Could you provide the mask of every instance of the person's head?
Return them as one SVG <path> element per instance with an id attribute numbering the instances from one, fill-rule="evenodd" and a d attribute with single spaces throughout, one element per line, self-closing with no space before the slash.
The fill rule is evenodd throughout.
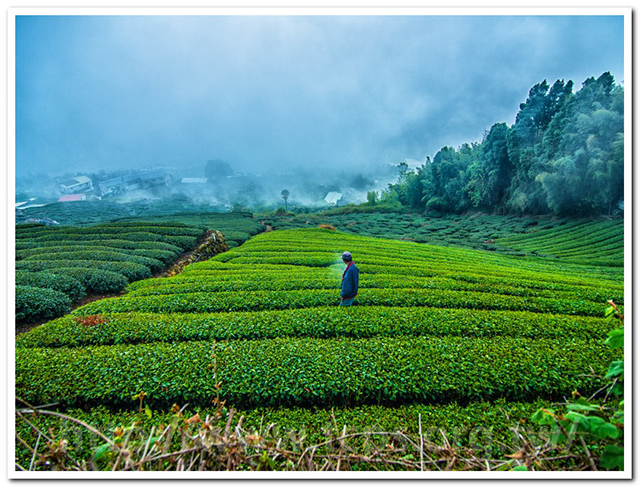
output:
<path id="1" fill-rule="evenodd" d="M 346 251 L 342 253 L 342 260 L 347 264 L 352 261 L 352 256 L 350 252 Z"/>

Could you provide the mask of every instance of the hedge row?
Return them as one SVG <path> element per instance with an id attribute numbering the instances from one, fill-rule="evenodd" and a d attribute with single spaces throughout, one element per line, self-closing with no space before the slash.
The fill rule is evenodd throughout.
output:
<path id="1" fill-rule="evenodd" d="M 230 292 L 210 293 L 196 293 L 171 295 L 112 298 L 92 303 L 77 309 L 74 313 L 84 315 L 113 312 L 139 311 L 161 313 L 191 312 L 250 311 L 328 306 L 337 304 L 339 300 L 339 290 L 310 290 L 294 291 L 260 291 L 241 293 Z M 529 311 L 544 313 L 559 313 L 573 315 L 602 316 L 605 305 L 569 299 L 528 298 L 462 291 L 408 289 L 400 290 L 374 289 L 362 289 L 355 301 L 364 306 L 425 306 L 443 308 L 460 308 Z"/>
<path id="2" fill-rule="evenodd" d="M 15 284 L 21 286 L 26 286 L 50 289 L 60 292 L 68 296 L 71 301 L 75 301 L 80 299 L 86 295 L 86 288 L 80 281 L 63 273 L 31 272 L 17 271 L 15 275 Z"/>
<path id="3" fill-rule="evenodd" d="M 441 262 L 428 264 L 416 259 L 385 259 L 372 256 L 355 260 L 362 273 L 400 273 L 405 275 L 424 276 L 459 274 L 474 274 L 489 278 L 511 278 L 515 275 L 522 279 L 560 284 L 617 287 L 621 277 L 598 274 L 588 275 L 569 270 L 564 273 L 560 266 L 556 266 L 555 272 L 526 270 L 522 263 L 519 267 L 514 263 L 508 265 L 483 262 L 482 256 L 478 255 L 475 263 L 449 263 Z M 239 268 L 276 269 L 278 265 L 285 265 L 345 268 L 339 255 L 306 253 L 285 255 L 281 253 L 270 257 L 262 256 L 258 253 L 241 257 L 236 256 L 235 249 L 225 254 L 221 254 L 205 262 L 194 264 L 186 270 L 229 269 Z M 612 279 L 608 283 L 605 279 Z"/>
<path id="4" fill-rule="evenodd" d="M 119 233 L 89 234 L 59 234 L 51 233 L 35 238 L 29 238 L 28 241 L 34 242 L 38 245 L 42 242 L 78 241 L 104 241 L 114 239 L 138 242 L 148 241 L 146 242 L 155 242 L 163 240 L 163 236 L 158 234 L 147 232 L 133 232 L 131 233 Z"/>
<path id="5" fill-rule="evenodd" d="M 37 249 L 54 247 L 89 246 L 99 246 L 117 249 L 140 250 L 158 250 L 171 252 L 177 254 L 181 253 L 182 249 L 173 245 L 163 242 L 139 241 L 132 241 L 117 239 L 104 239 L 95 243 L 95 240 L 91 240 L 86 243 L 82 240 L 76 240 L 46 241 L 16 241 L 16 251 L 31 249 Z"/>
<path id="6" fill-rule="evenodd" d="M 131 256 L 151 258 L 163 262 L 165 264 L 177 258 L 178 253 L 172 251 L 153 249 L 118 249 L 109 246 L 93 245 L 80 245 L 43 247 L 20 250 L 16 250 L 16 260 L 24 259 L 40 255 L 52 255 L 52 253 L 69 252 L 80 255 L 91 252 L 116 252 L 121 256 L 127 255 Z M 98 259 L 102 261 L 108 259 Z"/>
<path id="7" fill-rule="evenodd" d="M 45 260 L 41 261 L 29 260 L 16 261 L 16 270 L 23 270 L 35 272 L 63 267 L 73 267 L 95 269 L 113 272 L 123 275 L 130 281 L 138 280 L 151 277 L 150 269 L 142 265 L 131 262 L 114 262 L 100 261 L 78 260 Z"/>
<path id="8" fill-rule="evenodd" d="M 242 279 L 239 275 L 233 280 L 221 280 L 214 278 L 172 278 L 152 281 L 139 281 L 128 287 L 128 296 L 139 296 L 181 294 L 198 292 L 257 291 L 275 291 L 317 289 L 335 289 L 340 287 L 340 273 L 331 277 L 297 277 L 295 274 L 288 278 L 283 278 L 281 274 L 272 273 L 266 275 L 261 273 L 259 279 Z M 439 277 L 427 278 L 393 275 L 365 275 L 360 280 L 359 285 L 360 289 L 374 288 L 393 289 L 438 289 L 452 291 L 468 291 L 526 297 L 562 298 L 591 301 L 601 304 L 610 299 L 619 304 L 623 304 L 622 293 L 614 291 L 607 292 L 585 288 L 576 287 L 565 291 L 538 289 L 491 282 L 472 283 Z"/>
<path id="9" fill-rule="evenodd" d="M 475 263 L 464 263 L 460 262 L 448 263 L 439 261 L 429 262 L 421 261 L 417 258 L 391 259 L 366 254 L 359 255 L 356 263 L 363 272 L 381 273 L 397 273 L 419 275 L 426 275 L 473 272 L 491 278 L 508 278 L 517 275 L 525 279 L 573 285 L 593 285 L 595 281 L 594 276 L 576 275 L 554 272 L 547 272 L 533 271 L 508 265 L 483 262 L 481 256 Z M 268 254 L 246 253 L 241 256 L 234 254 L 235 250 L 216 256 L 214 262 L 224 262 L 230 265 L 254 266 L 273 265 L 289 265 L 323 267 L 335 266 L 345 268 L 338 254 L 304 253 L 295 254 L 275 253 Z M 216 265 L 208 262 L 203 263 L 202 269 L 211 268 Z M 601 275 L 596 277 L 601 280 Z"/>
<path id="10" fill-rule="evenodd" d="M 37 238 L 29 239 L 29 241 L 34 242 L 38 245 L 42 242 L 79 241 L 95 241 L 102 242 L 110 239 L 127 240 L 137 242 L 157 242 L 161 241 L 184 250 L 186 250 L 195 245 L 197 241 L 197 237 L 187 236 L 165 236 L 153 233 L 143 232 L 136 232 L 134 233 L 110 234 L 104 234 L 100 235 L 96 234 L 48 234 Z"/>
<path id="11" fill-rule="evenodd" d="M 354 256 L 358 255 L 355 249 L 367 250 L 369 248 L 382 247 L 385 253 L 393 252 L 397 255 L 410 255 L 412 259 L 433 259 L 449 265 L 484 266 L 497 266 L 519 272 L 523 271 L 544 272 L 556 274 L 560 277 L 566 272 L 588 276 L 592 274 L 596 275 L 600 274 L 601 270 L 593 270 L 580 265 L 568 264 L 555 260 L 525 259 L 484 252 L 448 247 L 427 246 L 415 243 L 391 241 L 382 242 L 378 239 L 365 237 L 349 236 L 343 233 L 317 229 L 299 229 L 295 230 L 284 230 L 271 237 L 272 232 L 258 236 L 243 246 L 243 253 L 248 251 L 255 246 L 264 244 L 274 246 L 274 250 L 288 248 L 294 250 L 300 245 L 311 242 L 323 251 L 350 248 Z"/>
<path id="12" fill-rule="evenodd" d="M 214 383 L 222 382 L 221 397 L 233 406 L 342 405 L 488 400 L 502 397 L 511 400 L 558 398 L 577 390 L 586 395 L 601 387 L 602 381 L 591 376 L 591 369 L 597 374 L 604 374 L 616 354 L 604 343 L 565 339 L 561 345 L 555 340 L 533 340 L 513 338 L 501 340 L 463 337 L 409 338 L 387 338 L 318 340 L 309 338 L 219 342 L 216 347 L 217 377 L 213 377 L 212 344 L 208 342 L 161 343 L 67 349 L 37 348 L 16 348 L 16 395 L 34 404 L 60 402 L 63 406 L 100 404 L 114 406 L 131 405 L 133 395 L 142 391 L 148 394 L 146 401 L 156 406 L 169 407 L 172 403 L 210 405 L 215 394 Z"/>
<path id="13" fill-rule="evenodd" d="M 53 251 L 28 257 L 23 260 L 27 262 L 34 261 L 77 261 L 75 260 L 88 261 L 121 262 L 129 262 L 139 264 L 148 268 L 152 271 L 161 270 L 164 266 L 163 262 L 156 259 L 117 252 L 105 251 L 94 251 L 62 252 Z"/>
<path id="14" fill-rule="evenodd" d="M 15 285 L 15 316 L 16 322 L 29 322 L 54 317 L 63 314 L 69 310 L 71 302 L 68 296 L 62 292 L 51 289 L 20 285 Z"/>
<path id="15" fill-rule="evenodd" d="M 622 290 L 622 284 L 597 281 L 587 283 L 574 279 L 568 283 L 551 280 L 534 280 L 545 276 L 538 274 L 530 274 L 525 278 L 509 281 L 514 274 L 513 272 L 506 273 L 502 276 L 490 276 L 485 274 L 465 273 L 447 268 L 405 267 L 394 267 L 379 265 L 358 264 L 362 278 L 367 275 L 398 275 L 411 276 L 416 278 L 425 277 L 440 277 L 467 281 L 475 283 L 486 282 L 521 283 L 528 287 L 543 289 L 556 289 L 560 290 L 572 287 L 581 287 L 591 289 L 602 289 L 609 295 L 611 290 Z M 257 278 L 267 274 L 288 275 L 301 277 L 312 276 L 320 278 L 328 276 L 341 276 L 344 269 L 344 264 L 333 265 L 327 268 L 309 267 L 287 264 L 265 264 L 257 265 L 220 262 L 213 259 L 192 264 L 186 267 L 179 278 L 214 277 L 222 279 Z"/>
<path id="16" fill-rule="evenodd" d="M 204 232 L 202 228 L 151 225 L 141 224 L 124 226 L 120 225 L 101 224 L 96 226 L 83 227 L 71 226 L 51 226 L 40 229 L 35 229 L 24 231 L 16 231 L 16 238 L 36 238 L 43 235 L 52 234 L 62 235 L 66 234 L 79 235 L 99 234 L 100 233 L 112 234 L 138 232 L 147 232 L 170 236 L 201 236 Z"/>
<path id="17" fill-rule="evenodd" d="M 123 274 L 106 270 L 78 267 L 61 267 L 51 270 L 57 275 L 62 275 L 72 277 L 81 283 L 86 289 L 88 293 L 95 294 L 109 294 L 118 293 L 124 290 L 129 281 Z M 41 274 L 39 271 L 36 275 Z"/>
<path id="18" fill-rule="evenodd" d="M 165 242 L 180 248 L 185 251 L 195 246 L 198 241 L 198 237 L 184 236 L 164 236 L 162 240 Z"/>
<path id="19" fill-rule="evenodd" d="M 624 223 L 621 219 L 616 221 L 590 222 L 546 230 L 525 235 L 499 239 L 498 244 L 520 250 L 555 256 L 566 262 L 573 262 L 594 265 L 609 265 L 621 267 L 624 262 Z M 603 258 L 603 251 L 611 254 L 608 258 Z"/>
<path id="20" fill-rule="evenodd" d="M 137 227 L 141 226 L 150 227 L 169 227 L 176 228 L 195 229 L 203 231 L 207 230 L 207 226 L 203 224 L 193 224 L 167 220 L 165 221 L 149 221 L 145 220 L 143 221 L 113 221 L 96 225 L 96 227 L 129 227 Z"/>
<path id="21" fill-rule="evenodd" d="M 16 339 L 16 346 L 29 347 L 69 347 L 131 343 L 247 339 L 251 340 L 284 337 L 334 338 L 339 337 L 364 338 L 379 336 L 441 336 L 494 337 L 602 339 L 613 327 L 602 318 L 584 317 L 523 312 L 427 308 L 354 307 L 348 309 L 339 307 L 249 312 L 186 314 L 181 313 L 159 314 L 132 312 L 101 315 L 101 323 L 85 326 L 78 317 L 64 317 L 48 323 Z"/>

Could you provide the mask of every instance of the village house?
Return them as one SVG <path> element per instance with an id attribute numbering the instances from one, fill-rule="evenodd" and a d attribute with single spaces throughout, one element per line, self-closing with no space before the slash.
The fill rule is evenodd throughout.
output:
<path id="1" fill-rule="evenodd" d="M 139 174 L 140 179 L 142 188 L 148 188 L 156 186 L 168 186 L 171 180 L 171 176 L 163 171 L 158 170 Z"/>
<path id="2" fill-rule="evenodd" d="M 99 186 L 102 196 L 112 194 L 126 192 L 141 189 L 147 189 L 153 187 L 164 186 L 168 186 L 171 180 L 171 176 L 165 172 L 161 170 L 135 174 L 129 174 L 119 177 L 113 178 L 99 182 Z"/>
<path id="3" fill-rule="evenodd" d="M 63 194 L 74 194 L 81 193 L 93 190 L 93 186 L 92 181 L 89 177 L 83 176 L 76 176 L 59 184 L 60 189 Z"/>

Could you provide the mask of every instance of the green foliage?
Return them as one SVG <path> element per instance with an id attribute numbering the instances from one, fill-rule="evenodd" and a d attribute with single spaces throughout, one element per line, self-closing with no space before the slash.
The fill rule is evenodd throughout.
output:
<path id="1" fill-rule="evenodd" d="M 16 285 L 50 289 L 61 292 L 68 296 L 71 301 L 75 301 L 80 299 L 85 296 L 86 292 L 85 286 L 78 280 L 63 273 L 56 274 L 43 272 L 34 273 L 30 272 L 18 271 L 15 276 L 15 283 Z"/>
<path id="2" fill-rule="evenodd" d="M 588 78 L 579 91 L 573 93 L 573 81 L 558 80 L 550 87 L 546 80 L 532 87 L 525 102 L 520 104 L 515 123 L 510 127 L 503 123 L 494 124 L 481 143 L 465 144 L 458 148 L 444 147 L 430 160 L 414 171 L 409 171 L 406 165 L 400 167 L 398 182 L 389 187 L 387 197 L 409 208 L 445 213 L 461 213 L 473 208 L 497 212 L 582 216 L 611 214 L 623 194 L 624 152 L 624 92 L 621 85 L 615 85 L 612 76 L 607 71 L 597 79 Z"/>
<path id="3" fill-rule="evenodd" d="M 337 299 L 335 290 L 293 290 L 285 291 L 222 292 L 212 293 L 194 291 L 189 293 L 111 298 L 91 303 L 73 312 L 77 314 L 91 314 L 133 311 L 161 313 L 189 312 L 194 313 L 232 311 L 251 311 L 313 307 L 335 305 Z M 531 311 L 541 313 L 561 313 L 584 316 L 601 316 L 601 305 L 593 303 L 579 302 L 569 299 L 527 298 L 476 292 L 435 290 L 406 288 L 401 291 L 390 289 L 361 289 L 356 300 L 359 306 L 382 306 L 405 307 L 425 306 L 440 308 L 459 308 L 522 311 Z"/>
<path id="4" fill-rule="evenodd" d="M 15 314 L 16 322 L 29 322 L 61 315 L 69 310 L 71 301 L 67 295 L 61 292 L 51 289 L 34 287 L 30 286 L 16 285 L 15 290 Z"/>
<path id="5" fill-rule="evenodd" d="M 78 281 L 85 287 L 88 293 L 97 294 L 110 294 L 117 293 L 124 290 L 129 281 L 123 274 L 116 272 L 91 268 L 75 267 L 58 267 L 53 271 L 58 275 L 69 276 Z"/>
<path id="6" fill-rule="evenodd" d="M 607 332 L 611 328 L 599 318 L 561 315 L 543 315 L 539 313 L 523 312 L 427 308 L 358 307 L 348 310 L 338 307 L 329 307 L 251 312 L 199 313 L 146 313 L 129 311 L 121 313 L 104 313 L 105 322 L 89 329 L 78 323 L 75 315 L 60 318 L 16 338 L 16 347 L 71 347 L 131 343 L 218 340 L 261 340 L 281 337 L 338 338 L 342 337 L 359 338 L 411 336 L 451 336 L 505 339 L 510 337 L 591 340 Z"/>
<path id="7" fill-rule="evenodd" d="M 489 250 L 508 255 L 544 257 L 550 259 L 561 259 L 567 262 L 605 265 L 622 267 L 623 257 L 624 227 L 622 219 L 608 220 L 589 219 L 575 220 L 564 226 L 565 220 L 545 218 L 532 219 L 513 216 L 473 214 L 462 219 L 455 215 L 443 215 L 436 218 L 384 209 L 378 204 L 374 206 L 364 205 L 340 208 L 341 212 L 327 211 L 314 215 L 282 218 L 275 216 L 264 221 L 276 229 L 306 228 L 317 227 L 319 223 L 331 224 L 340 231 L 353 234 L 398 240 L 406 240 L 430 244 Z"/>
<path id="8" fill-rule="evenodd" d="M 73 251 L 69 252 L 57 251 L 48 251 L 25 258 L 22 262 L 39 261 L 73 261 L 77 260 L 94 261 L 119 262 L 127 262 L 136 263 L 147 267 L 152 271 L 157 271 L 163 268 L 164 264 L 160 260 L 135 255 L 109 251 Z"/>
<path id="9" fill-rule="evenodd" d="M 92 241 L 86 243 L 76 240 L 58 240 L 46 242 L 42 241 L 23 239 L 16 241 L 16 248 L 17 254 L 25 256 L 31 255 L 35 252 L 39 252 L 43 249 L 54 247 L 62 249 L 66 249 L 70 247 L 76 248 L 83 247 L 106 247 L 111 249 L 126 250 L 134 250 L 138 251 L 145 250 L 158 250 L 173 253 L 177 255 L 181 252 L 181 248 L 163 242 L 153 241 L 133 241 L 117 239 L 104 239 L 98 242 Z M 31 250 L 31 254 L 18 254 L 26 250 Z"/>
<path id="10" fill-rule="evenodd" d="M 568 412 L 563 415 L 551 409 L 538 410 L 532 417 L 532 421 L 541 425 L 549 425 L 555 427 L 554 441 L 558 443 L 572 443 L 576 436 L 585 436 L 590 441 L 609 440 L 614 440 L 613 444 L 608 444 L 604 450 L 600 459 L 600 467 L 609 470 L 624 470 L 624 445 L 623 441 L 624 425 L 624 400 L 617 400 L 623 394 L 624 360 L 613 360 L 604 378 L 612 381 L 600 390 L 607 389 L 606 396 L 601 404 L 594 401 L 596 394 L 588 399 L 574 393 L 577 398 L 565 405 Z M 618 328 L 610 332 L 604 343 L 614 349 L 621 349 L 624 345 L 623 337 L 624 333 L 622 328 Z M 605 314 L 610 325 L 619 323 L 623 321 L 623 316 L 620 309 L 611 300 Z M 612 405 L 607 401 L 611 394 L 615 398 Z"/>
<path id="11" fill-rule="evenodd" d="M 578 220 L 564 225 L 549 229 L 543 229 L 529 233 L 517 235 L 496 240 L 499 245 L 515 249 L 535 255 L 561 259 L 565 262 L 572 262 L 580 264 L 599 265 L 617 267 L 624 267 L 624 222 L 621 218 L 614 220 L 594 220 L 590 221 Z"/>
<path id="12" fill-rule="evenodd" d="M 445 448 L 445 443 L 438 429 L 443 429 L 451 443 L 462 451 L 474 447 L 497 461 L 502 460 L 503 450 L 497 447 L 498 442 L 515 449 L 518 443 L 511 429 L 523 418 L 528 417 L 535 408 L 544 406 L 546 402 L 522 403 L 499 400 L 494 402 L 475 402 L 467 405 L 449 404 L 417 404 L 388 407 L 374 405 L 345 408 L 271 408 L 243 409 L 236 411 L 235 418 L 244 417 L 243 428 L 255 439 L 257 433 L 271 440 L 271 433 L 280 443 L 280 448 L 300 452 L 306 447 L 334 440 L 341 434 L 344 425 L 348 435 L 366 434 L 372 431 L 405 432 L 419 442 L 420 424 L 424 440 Z M 177 421 L 175 410 L 154 410 L 151 418 L 137 407 L 118 410 L 97 406 L 88 410 L 74 409 L 60 411 L 95 427 L 111 438 L 117 439 L 119 434 L 126 434 L 127 425 L 136 425 L 131 437 L 132 441 L 139 434 L 143 448 L 149 437 L 156 438 L 161 425 L 189 426 L 188 419 L 196 417 L 204 418 L 209 417 L 211 424 L 225 430 L 227 415 L 216 421 L 216 408 L 187 407 Z M 89 434 L 78 434 L 78 428 L 68 421 L 51 416 L 31 415 L 27 419 L 41 431 L 54 430 L 56 437 L 68 441 L 68 453 L 79 460 L 106 453 L 108 449 Z M 16 418 L 16 433 L 31 445 L 35 444 L 38 434 L 21 419 Z M 19 442 L 16 448 L 16 461 L 22 465 L 29 465 L 33 453 Z M 176 430 L 171 447 L 176 451 L 182 449 L 181 436 Z M 366 441 L 357 441 L 348 445 L 356 451 L 366 451 Z M 317 448 L 317 455 L 336 453 L 329 444 L 327 449 Z M 488 439 L 478 435 L 478 426 L 491 433 Z M 388 443 L 388 434 L 381 438 L 381 448 Z M 394 456 L 400 458 L 407 453 L 400 450 Z M 190 430 L 189 435 L 197 438 L 196 431 Z M 559 462 L 557 468 L 567 467 Z M 151 436 L 152 426 L 156 432 Z"/>
<path id="13" fill-rule="evenodd" d="M 44 270 L 53 270 L 59 268 L 70 268 L 74 267 L 103 270 L 120 274 L 126 277 L 129 281 L 133 281 L 150 277 L 151 275 L 149 268 L 143 265 L 130 262 L 118 262 L 91 260 L 24 260 L 16 262 L 16 270 L 24 270 L 32 272 L 36 272 Z"/>
<path id="14" fill-rule="evenodd" d="M 359 282 L 360 289 L 434 289 L 450 291 L 467 291 L 497 294 L 512 296 L 574 299 L 590 301 L 600 304 L 604 300 L 621 298 L 623 293 L 606 289 L 600 289 L 587 286 L 552 284 L 505 278 L 488 278 L 484 280 L 444 276 L 421 277 L 403 276 L 395 274 L 365 274 Z M 316 289 L 336 289 L 336 278 L 328 276 L 326 272 L 316 273 L 290 271 L 288 279 L 276 271 L 261 271 L 259 280 L 252 279 L 257 272 L 247 269 L 245 280 L 238 273 L 228 276 L 213 272 L 207 274 L 190 272 L 172 278 L 138 281 L 128 286 L 129 296 L 183 294 L 196 292 L 255 291 L 278 291 Z"/>
<path id="15" fill-rule="evenodd" d="M 377 404 L 505 398 L 512 400 L 559 397 L 577 386 L 586 391 L 596 391 L 602 383 L 582 374 L 589 365 L 601 373 L 614 355 L 602 344 L 569 339 L 561 349 L 554 340 L 534 340 L 515 338 L 507 340 L 462 337 L 376 337 L 369 339 L 284 339 L 220 342 L 216 348 L 218 368 L 216 379 L 222 382 L 221 396 L 232 404 L 252 406 L 347 404 Z M 16 394 L 32 403 L 62 402 L 67 405 L 100 403 L 121 406 L 128 404 L 132 394 L 142 391 L 148 394 L 147 402 L 155 406 L 174 403 L 209 404 L 214 394 L 210 363 L 211 342 L 164 343 L 52 349 L 17 347 L 16 352 Z M 41 373 L 53 363 L 57 365 L 55 376 Z"/>
<path id="16" fill-rule="evenodd" d="M 164 263 L 169 263 L 177 258 L 178 252 L 166 250 L 152 249 L 125 249 L 104 245 L 105 246 L 95 245 L 73 245 L 65 246 L 62 245 L 58 246 L 50 246 L 33 248 L 16 251 L 16 260 L 39 255 L 44 256 L 48 256 L 60 253 L 73 253 L 79 255 L 90 252 L 117 252 L 117 258 L 112 260 L 123 260 L 124 256 L 139 256 L 161 261 Z M 152 264 L 154 268 L 159 264 L 153 262 L 146 262 Z M 146 263 L 142 261 L 136 261 L 139 263 Z"/>
<path id="17" fill-rule="evenodd" d="M 395 427 L 417 431 L 419 413 L 424 427 L 486 426 L 501 443 L 512 426 L 529 426 L 536 409 L 549 411 L 535 415 L 536 429 L 552 429 L 558 408 L 550 403 L 568 396 L 576 389 L 587 397 L 612 381 L 605 378 L 611 363 L 622 359 L 622 351 L 601 342 L 607 332 L 612 345 L 621 344 L 614 313 L 603 316 L 603 301 L 623 299 L 621 268 L 568 263 L 560 259 L 522 257 L 366 237 L 315 228 L 267 232 L 209 260 L 190 265 L 177 277 L 131 282 L 124 297 L 91 303 L 16 338 L 16 394 L 33 403 L 57 402 L 62 412 L 79 405 L 97 421 L 107 420 L 116 408 L 142 407 L 136 418 L 147 426 L 166 418 L 173 403 L 188 404 L 204 417 L 218 391 L 229 407 L 241 407 L 249 425 L 281 421 L 287 427 L 308 426 L 317 441 L 336 420 L 357 430 L 391 431 Z M 606 418 L 590 405 L 576 401 L 566 413 L 586 431 L 593 431 L 598 453 L 608 451 L 607 464 L 616 462 L 615 451 L 606 449 L 620 440 L 609 426 L 589 417 Z M 338 257 L 348 248 L 362 273 L 357 307 L 336 307 L 343 265 Z M 466 226 L 465 220 L 450 217 L 427 220 L 396 212 L 397 229 L 439 228 L 438 232 L 462 231 L 470 233 L 482 225 Z M 564 222 L 518 219 L 508 231 L 549 225 L 560 228 Z M 565 458 L 546 465 L 558 468 L 585 468 L 571 455 L 560 455 Z M 262 224 L 249 218 L 235 216 L 248 227 L 227 227 L 227 231 L 252 232 Z M 388 215 L 365 215 L 381 231 L 390 226 Z M 610 418 L 618 432 L 624 421 L 621 407 Z M 479 448 L 472 438 L 452 441 L 458 447 Z M 505 458 L 497 445 L 486 449 L 487 458 Z M 508 470 L 519 466 L 516 460 L 506 460 L 501 468 Z M 503 219 L 487 219 L 492 234 Z M 215 364 L 211 354 L 214 339 L 217 347 Z M 508 426 L 501 407 L 509 413 Z M 513 400 L 527 401 L 515 407 Z M 137 404 L 144 392 L 144 405 Z"/>

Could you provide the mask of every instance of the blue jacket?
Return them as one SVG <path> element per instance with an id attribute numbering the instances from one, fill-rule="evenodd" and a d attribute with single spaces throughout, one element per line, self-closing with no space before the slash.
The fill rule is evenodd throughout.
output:
<path id="1" fill-rule="evenodd" d="M 357 295 L 358 291 L 359 271 L 355 264 L 351 262 L 344 271 L 342 281 L 340 297 L 347 299 L 353 298 Z"/>

